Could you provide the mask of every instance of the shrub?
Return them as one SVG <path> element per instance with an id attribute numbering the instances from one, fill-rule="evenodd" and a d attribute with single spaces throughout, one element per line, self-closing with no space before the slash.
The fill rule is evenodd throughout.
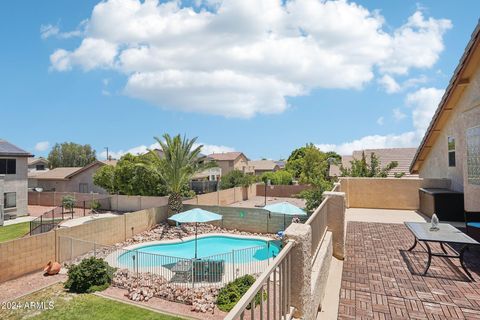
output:
<path id="1" fill-rule="evenodd" d="M 62 205 L 64 208 L 69 210 L 72 211 L 74 207 L 76 201 L 74 197 L 70 195 L 67 195 L 62 198 Z"/>
<path id="2" fill-rule="evenodd" d="M 87 259 L 83 259 L 80 264 L 71 266 L 68 271 L 68 278 L 64 285 L 69 291 L 77 293 L 89 293 L 97 291 L 101 291 L 109 287 L 112 280 L 115 268 L 110 267 L 103 259 L 99 259 L 92 257 Z"/>
<path id="3" fill-rule="evenodd" d="M 91 209 L 97 211 L 101 209 L 101 205 L 99 201 L 97 200 L 93 200 L 91 204 Z"/>
<path id="4" fill-rule="evenodd" d="M 255 176 L 246 174 L 242 171 L 235 169 L 224 175 L 222 177 L 220 181 L 220 189 L 222 190 L 240 186 L 247 187 L 253 183 L 255 182 L 256 178 Z"/>
<path id="5" fill-rule="evenodd" d="M 225 312 L 229 312 L 254 283 L 256 279 L 250 275 L 245 275 L 229 283 L 219 291 L 219 294 L 217 298 L 217 305 L 219 309 Z M 255 298 L 255 303 L 257 306 L 260 302 L 260 298 L 261 296 L 259 292 Z M 265 300 L 267 294 L 265 292 L 263 298 Z M 247 307 L 250 309 L 250 306 Z"/>
<path id="6" fill-rule="evenodd" d="M 289 172 L 285 170 L 278 170 L 280 171 L 272 172 L 268 172 L 264 173 L 261 177 L 261 179 L 265 184 L 269 179 L 271 183 L 273 185 L 288 185 L 292 184 L 293 179 L 293 175 Z"/>

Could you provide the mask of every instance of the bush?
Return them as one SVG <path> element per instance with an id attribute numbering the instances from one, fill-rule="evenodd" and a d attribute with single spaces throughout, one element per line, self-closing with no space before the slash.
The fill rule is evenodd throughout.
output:
<path id="1" fill-rule="evenodd" d="M 101 291 L 109 287 L 112 280 L 115 268 L 110 267 L 103 259 L 99 259 L 92 257 L 87 259 L 83 259 L 79 264 L 70 266 L 68 273 L 68 278 L 64 285 L 69 291 L 77 293 L 89 293 L 97 291 Z"/>
<path id="2" fill-rule="evenodd" d="M 62 198 L 62 205 L 64 208 L 69 210 L 72 211 L 74 207 L 76 201 L 74 197 L 70 195 L 67 195 Z"/>
<path id="3" fill-rule="evenodd" d="M 246 187 L 250 185 L 255 182 L 256 177 L 252 175 L 245 174 L 243 171 L 237 170 L 233 170 L 228 173 L 222 176 L 221 178 L 220 185 L 220 189 L 222 190 L 241 186 Z"/>
<path id="4" fill-rule="evenodd" d="M 269 179 L 271 183 L 273 185 L 288 185 L 292 184 L 293 179 L 293 175 L 289 172 L 285 170 L 278 170 L 280 171 L 272 172 L 268 172 L 264 173 L 261 177 L 261 179 L 265 184 Z"/>
<path id="5" fill-rule="evenodd" d="M 219 294 L 217 298 L 217 305 L 219 309 L 225 312 L 229 312 L 249 289 L 255 281 L 254 277 L 250 275 L 245 275 L 229 283 L 219 291 Z M 255 303 L 257 306 L 260 302 L 260 298 L 261 296 L 259 292 L 255 298 Z M 264 293 L 263 298 L 265 300 L 267 293 Z M 250 309 L 250 306 L 247 307 Z"/>

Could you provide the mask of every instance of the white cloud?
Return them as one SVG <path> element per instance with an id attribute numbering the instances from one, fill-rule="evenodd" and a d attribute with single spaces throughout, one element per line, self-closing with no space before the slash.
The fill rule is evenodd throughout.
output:
<path id="1" fill-rule="evenodd" d="M 318 148 L 323 151 L 334 151 L 342 155 L 351 155 L 353 151 L 358 150 L 376 148 L 385 148 L 408 147 L 416 146 L 419 142 L 418 135 L 413 131 L 407 132 L 397 135 L 374 135 L 366 136 L 356 140 L 340 144 L 317 144 Z"/>
<path id="2" fill-rule="evenodd" d="M 146 145 L 141 145 L 125 150 L 109 151 L 109 156 L 114 159 L 118 159 L 122 156 L 128 153 L 135 155 L 143 154 L 149 151 L 160 147 L 159 143 L 154 143 L 148 146 Z M 199 145 L 203 145 L 201 152 L 206 155 L 213 153 L 230 152 L 236 150 L 228 146 L 207 144 L 199 143 L 194 144 L 194 148 L 198 147 Z M 107 154 L 105 150 L 100 153 L 100 158 L 107 159 Z"/>
<path id="3" fill-rule="evenodd" d="M 404 113 L 398 108 L 394 108 L 393 111 L 393 116 L 395 120 L 399 121 L 405 119 L 407 115 Z"/>
<path id="4" fill-rule="evenodd" d="M 376 122 L 377 122 L 378 125 L 383 126 L 384 124 L 384 117 L 382 116 L 378 118 Z"/>
<path id="5" fill-rule="evenodd" d="M 443 89 L 431 88 L 422 88 L 407 95 L 406 101 L 407 105 L 413 109 L 412 113 L 413 125 L 415 129 L 423 134 L 426 130 L 439 103 L 443 95 L 444 91 Z"/>
<path id="6" fill-rule="evenodd" d="M 36 151 L 42 152 L 48 150 L 50 147 L 50 142 L 48 141 L 43 141 L 36 143 L 34 148 L 35 148 Z"/>
<path id="7" fill-rule="evenodd" d="M 428 68 L 434 64 L 443 48 L 443 34 L 451 25 L 450 21 L 424 17 L 421 12 L 414 13 L 404 25 L 390 33 L 384 30 L 385 20 L 379 13 L 347 1 L 293 0 L 285 2 L 278 0 L 252 0 L 198 1 L 193 5 L 210 8 L 208 10 L 189 7 L 178 1 L 170 2 L 126 0 L 101 1 L 95 6 L 85 28 L 85 36 L 79 47 L 72 50 L 58 49 L 50 57 L 53 70 L 67 71 L 76 66 L 84 69 L 107 68 L 118 71 L 128 77 L 124 93 L 162 107 L 190 112 L 200 112 L 231 117 L 251 117 L 259 113 L 280 113 L 288 107 L 286 98 L 304 95 L 317 88 L 359 89 L 374 78 L 374 70 L 378 68 L 385 73 L 406 73 L 412 68 Z M 405 54 L 414 55 L 415 59 L 404 58 Z"/>
<path id="8" fill-rule="evenodd" d="M 389 75 L 383 75 L 385 76 L 381 77 L 378 81 L 384 88 L 387 93 L 396 93 L 400 91 L 401 89 L 401 87 L 393 77 Z"/>
<path id="9" fill-rule="evenodd" d="M 40 27 L 40 35 L 42 39 L 46 39 L 51 37 L 55 37 L 61 39 L 66 39 L 74 37 L 79 37 L 85 34 L 85 28 L 88 22 L 87 20 L 83 20 L 75 30 L 66 32 L 61 32 L 58 24 L 56 25 L 49 24 L 43 25 L 43 23 Z"/>
<path id="10" fill-rule="evenodd" d="M 417 147 L 423 137 L 428 126 L 444 92 L 444 89 L 428 88 L 422 88 L 412 93 L 408 94 L 405 103 L 412 108 L 412 124 L 415 130 L 406 132 L 401 134 L 379 135 L 370 135 L 352 141 L 339 144 L 316 144 L 323 151 L 335 151 L 342 155 L 351 155 L 353 151 L 371 148 L 384 148 Z M 395 110 L 399 112 L 397 116 L 402 117 L 406 116 L 397 109 L 393 110 L 395 115 Z"/>

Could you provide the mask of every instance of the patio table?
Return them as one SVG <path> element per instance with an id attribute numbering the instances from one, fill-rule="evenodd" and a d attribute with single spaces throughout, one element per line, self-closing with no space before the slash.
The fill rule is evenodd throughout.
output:
<path id="1" fill-rule="evenodd" d="M 407 251 L 412 251 L 420 241 L 424 243 L 428 254 L 428 258 L 427 263 L 422 275 L 426 275 L 431 264 L 432 256 L 446 258 L 458 258 L 463 269 L 470 279 L 474 280 L 467 268 L 464 262 L 464 254 L 469 245 L 479 245 L 480 243 L 453 226 L 449 224 L 443 223 L 438 224 L 439 231 L 430 231 L 431 224 L 423 222 L 405 222 L 405 226 L 411 231 L 415 238 L 414 243 Z M 432 252 L 429 243 L 439 243 L 443 253 Z M 460 245 L 460 249 L 458 251 L 452 248 L 449 244 L 455 244 Z M 449 254 L 445 248 L 445 244 L 449 249 L 453 251 L 454 254 Z"/>

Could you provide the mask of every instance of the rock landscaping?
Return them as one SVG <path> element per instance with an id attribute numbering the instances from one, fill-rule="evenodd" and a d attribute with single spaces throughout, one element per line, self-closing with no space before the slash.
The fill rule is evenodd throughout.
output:
<path id="1" fill-rule="evenodd" d="M 191 305 L 191 310 L 195 312 L 213 312 L 220 288 L 212 286 L 192 287 L 187 284 L 183 285 L 173 284 L 169 282 L 162 276 L 155 274 L 146 272 L 142 273 L 133 272 L 127 269 L 120 269 L 115 272 L 112 282 L 113 286 L 127 290 L 126 297 L 133 301 L 149 301 L 152 297 L 156 297 L 171 301 L 178 302 Z M 152 241 L 181 239 L 195 234 L 195 227 L 192 225 L 184 224 L 178 227 L 170 225 L 166 223 L 161 223 L 149 230 L 136 235 L 126 241 L 109 246 L 96 245 L 95 253 L 93 250 L 68 262 L 67 266 L 70 264 L 77 264 L 84 259 L 94 255 L 98 258 L 105 258 L 112 252 L 130 245 Z M 249 233 L 233 229 L 226 229 L 208 224 L 198 224 L 198 234 L 219 233 L 226 233 L 250 236 L 259 236 L 268 237 L 275 241 L 279 239 L 276 235 L 270 234 Z"/>

